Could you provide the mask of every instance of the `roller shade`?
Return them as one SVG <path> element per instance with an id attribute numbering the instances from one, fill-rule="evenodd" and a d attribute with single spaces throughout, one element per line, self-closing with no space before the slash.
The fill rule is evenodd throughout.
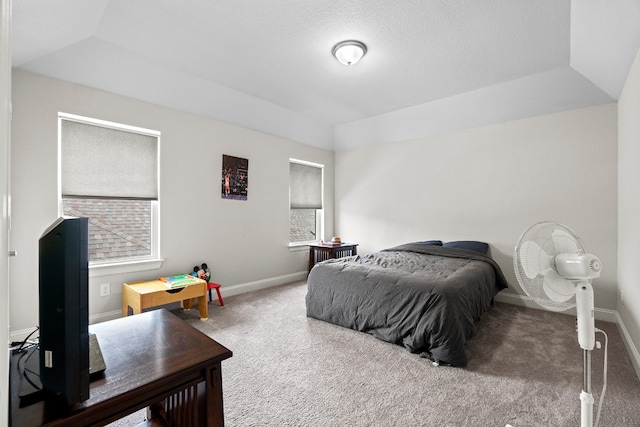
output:
<path id="1" fill-rule="evenodd" d="M 63 197 L 83 197 L 128 198 L 158 200 L 158 136 L 132 132 L 64 119 L 60 119 L 61 143 L 61 184 Z"/>
<path id="2" fill-rule="evenodd" d="M 322 196 L 322 168 L 294 162 L 290 162 L 290 209 L 323 209 Z"/>

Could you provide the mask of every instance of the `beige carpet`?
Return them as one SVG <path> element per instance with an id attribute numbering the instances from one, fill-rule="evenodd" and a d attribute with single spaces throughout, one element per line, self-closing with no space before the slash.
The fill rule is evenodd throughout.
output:
<path id="1" fill-rule="evenodd" d="M 582 386 L 582 353 L 576 341 L 575 317 L 505 304 L 497 304 L 477 322 L 477 334 L 466 344 L 470 362 L 467 368 L 438 367 L 399 346 L 379 341 L 369 335 L 308 318 L 305 314 L 306 283 L 287 285 L 226 298 L 224 307 L 211 302 L 208 322 L 200 322 L 197 310 L 173 312 L 233 351 L 235 356 L 223 362 L 223 380 L 226 426 L 506 426 L 580 426 L 580 393 Z M 596 326 L 609 334 L 609 372 L 608 385 L 599 426 L 640 426 L 640 382 L 634 371 L 615 324 L 598 322 Z M 602 384 L 603 350 L 593 352 L 593 388 L 597 406 Z M 141 421 L 144 413 L 138 412 L 112 426 L 134 425 Z M 604 343 L 602 333 L 596 338 Z"/>

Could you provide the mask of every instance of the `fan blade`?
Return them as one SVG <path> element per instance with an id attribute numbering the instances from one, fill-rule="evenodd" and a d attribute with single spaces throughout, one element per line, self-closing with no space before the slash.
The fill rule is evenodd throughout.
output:
<path id="1" fill-rule="evenodd" d="M 552 301 L 560 303 L 568 301 L 575 293 L 575 284 L 572 282 L 561 277 L 554 269 L 550 268 L 542 272 L 544 277 L 543 284 L 543 289 L 545 293 Z"/>
<path id="2" fill-rule="evenodd" d="M 528 240 L 522 243 L 520 250 L 520 262 L 527 278 L 532 279 L 536 278 L 538 274 L 550 268 L 551 258 L 536 242 Z"/>
<path id="3" fill-rule="evenodd" d="M 556 250 L 556 254 L 566 253 L 571 254 L 575 254 L 579 253 L 579 248 L 575 238 L 567 231 L 563 229 L 555 228 L 552 233 L 552 239 Z"/>

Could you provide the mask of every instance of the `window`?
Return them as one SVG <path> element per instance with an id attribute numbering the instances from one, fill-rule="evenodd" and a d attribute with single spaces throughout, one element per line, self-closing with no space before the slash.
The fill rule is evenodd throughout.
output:
<path id="1" fill-rule="evenodd" d="M 60 153 L 60 182 L 62 211 L 64 215 L 85 217 L 89 218 L 89 261 L 91 266 L 157 259 L 159 255 L 158 234 L 158 180 L 159 132 L 82 117 L 59 114 Z"/>
<path id="2" fill-rule="evenodd" d="M 320 240 L 322 238 L 323 226 L 323 165 L 316 164 L 293 159 L 290 159 L 290 205 L 289 228 L 289 244 L 302 244 Z"/>

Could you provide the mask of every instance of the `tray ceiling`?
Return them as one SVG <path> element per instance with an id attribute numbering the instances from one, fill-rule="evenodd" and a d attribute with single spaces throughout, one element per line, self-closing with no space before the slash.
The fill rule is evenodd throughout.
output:
<path id="1" fill-rule="evenodd" d="M 368 0 L 280 1 L 246 0 L 208 1 L 106 0 L 22 0 L 13 2 L 13 67 L 213 118 L 325 148 L 338 150 L 541 114 L 617 101 L 640 42 L 640 2 L 635 0 L 595 1 L 544 0 L 526 1 L 501 0 L 417 1 Z M 356 39 L 368 44 L 368 54 L 352 68 L 341 65 L 331 55 L 332 46 L 345 39 Z"/>

